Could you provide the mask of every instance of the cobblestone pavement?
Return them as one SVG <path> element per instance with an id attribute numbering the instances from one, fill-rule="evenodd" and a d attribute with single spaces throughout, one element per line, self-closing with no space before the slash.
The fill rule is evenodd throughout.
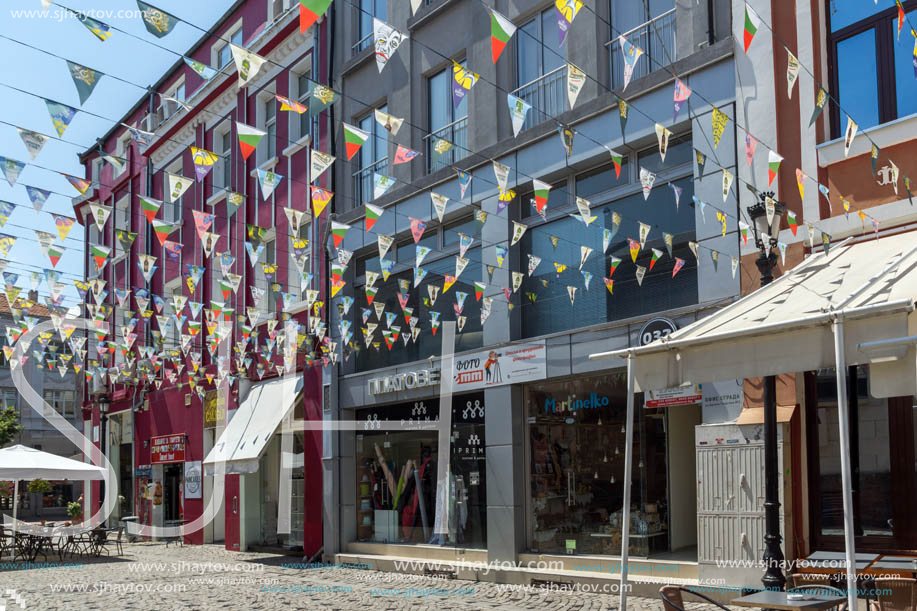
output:
<path id="1" fill-rule="evenodd" d="M 27 610 L 103 609 L 107 611 L 124 610 L 271 610 L 278 609 L 379 610 L 425 609 L 436 606 L 437 611 L 477 609 L 541 609 L 583 611 L 618 609 L 618 596 L 613 594 L 526 592 L 496 584 L 397 574 L 351 568 L 324 568 L 315 570 L 292 566 L 299 559 L 260 553 L 232 553 L 217 545 L 179 547 L 160 543 L 124 544 L 124 555 L 89 560 L 65 557 L 63 564 L 72 563 L 78 566 L 55 566 L 56 556 L 25 570 L 10 568 L 10 564 L 0 564 L 0 608 L 19 609 L 7 592 L 14 589 Z M 663 610 L 659 600 L 631 597 L 627 608 L 640 611 Z M 694 604 L 689 609 L 713 610 L 714 606 Z M 451 592 L 425 596 L 432 589 Z"/>

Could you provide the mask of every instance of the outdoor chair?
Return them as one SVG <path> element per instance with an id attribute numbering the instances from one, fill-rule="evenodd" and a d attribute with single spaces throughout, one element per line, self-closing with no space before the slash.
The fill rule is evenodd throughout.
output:
<path id="1" fill-rule="evenodd" d="M 910 578 L 875 578 L 876 601 L 871 604 L 871 611 L 917 611 L 917 580 Z"/>
<path id="2" fill-rule="evenodd" d="M 110 556 L 110 552 L 106 545 L 109 543 L 108 536 L 108 531 L 103 528 L 97 528 L 91 532 L 92 550 L 93 555 L 97 557 L 100 556 L 103 551 Z"/>
<path id="3" fill-rule="evenodd" d="M 123 555 L 123 551 L 122 544 L 125 528 L 123 525 L 118 528 L 111 531 L 117 533 L 115 539 L 111 541 L 116 547 L 118 551 L 118 556 Z"/>
<path id="4" fill-rule="evenodd" d="M 659 594 L 662 600 L 665 611 L 685 611 L 685 608 L 682 593 L 687 593 L 699 598 L 705 602 L 725 611 L 729 611 L 728 608 L 718 603 L 704 595 L 685 587 L 670 585 L 661 587 Z"/>
<path id="5" fill-rule="evenodd" d="M 14 541 L 11 535 L 7 534 L 7 532 L 3 526 L 0 526 L 0 558 L 9 550 L 13 549 L 14 545 Z"/>
<path id="6" fill-rule="evenodd" d="M 832 586 L 831 581 L 831 576 L 826 574 L 808 573 L 795 573 L 790 576 L 790 581 L 791 587 L 798 588 L 808 586 Z"/>
<path id="7" fill-rule="evenodd" d="M 845 597 L 844 592 L 829 585 L 813 584 L 810 584 L 788 589 L 786 593 L 803 593 L 824 596 L 836 596 Z M 847 607 L 847 602 L 841 602 L 836 605 L 828 608 L 831 611 L 846 611 Z"/>

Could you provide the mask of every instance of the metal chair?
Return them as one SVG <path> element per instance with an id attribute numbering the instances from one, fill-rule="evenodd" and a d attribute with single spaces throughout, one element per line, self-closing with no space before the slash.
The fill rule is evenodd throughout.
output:
<path id="1" fill-rule="evenodd" d="M 846 597 L 845 593 L 838 589 L 829 585 L 819 584 L 810 584 L 788 589 L 786 593 L 804 593 L 825 596 L 835 596 Z M 836 605 L 827 609 L 835 611 L 846 611 L 847 607 L 847 602 L 841 602 Z"/>
<path id="2" fill-rule="evenodd" d="M 117 548 L 119 556 L 123 555 L 123 551 L 122 544 L 123 535 L 125 528 L 123 525 L 118 528 L 111 531 L 117 533 L 116 537 L 111 541 Z"/>
<path id="3" fill-rule="evenodd" d="M 877 578 L 875 580 L 875 589 L 877 601 L 872 608 L 878 611 L 914 611 L 917 607 L 917 580 L 910 578 Z"/>
<path id="4" fill-rule="evenodd" d="M 729 609 L 706 596 L 690 589 L 680 586 L 668 585 L 662 587 L 659 592 L 665 611 L 685 611 L 685 608 L 682 593 L 688 593 L 701 599 L 705 602 L 725 611 L 729 611 Z"/>
<path id="5" fill-rule="evenodd" d="M 790 576 L 789 582 L 794 587 L 798 588 L 812 585 L 833 587 L 831 581 L 831 576 L 826 574 L 810 573 L 795 573 Z"/>

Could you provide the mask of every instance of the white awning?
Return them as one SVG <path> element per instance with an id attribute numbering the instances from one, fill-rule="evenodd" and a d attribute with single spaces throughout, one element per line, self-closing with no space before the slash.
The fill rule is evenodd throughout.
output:
<path id="1" fill-rule="evenodd" d="M 104 476 L 104 469 L 93 464 L 79 461 L 20 445 L 0 449 L 0 480 L 32 480 L 36 479 L 59 480 L 102 480 Z"/>
<path id="2" fill-rule="evenodd" d="M 677 387 L 682 384 L 790 373 L 835 367 L 835 357 L 831 321 L 838 316 L 844 318 L 845 362 L 849 365 L 870 363 L 870 393 L 876 397 L 917 395 L 917 356 L 912 342 L 900 341 L 917 334 L 917 315 L 913 312 L 917 291 L 917 249 L 913 232 L 880 239 L 871 239 L 858 244 L 840 244 L 831 248 L 828 256 L 820 252 L 761 289 L 703 319 L 647 346 L 590 355 L 590 358 L 624 357 L 632 353 L 635 379 L 639 390 Z"/>
<path id="3" fill-rule="evenodd" d="M 236 411 L 217 442 L 204 461 L 205 475 L 217 473 L 252 473 L 258 470 L 259 460 L 271 437 L 295 404 L 296 398 L 303 386 L 303 377 L 299 375 L 289 378 L 279 378 L 254 385 L 245 399 Z"/>

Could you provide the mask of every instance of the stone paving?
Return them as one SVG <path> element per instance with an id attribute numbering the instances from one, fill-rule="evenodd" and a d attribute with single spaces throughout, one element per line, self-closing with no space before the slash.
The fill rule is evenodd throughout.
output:
<path id="1" fill-rule="evenodd" d="M 276 609 L 381 610 L 425 609 L 436 606 L 437 611 L 480 609 L 539 609 L 587 611 L 618 609 L 617 594 L 524 591 L 497 584 L 397 574 L 351 568 L 306 569 L 290 566 L 299 559 L 268 554 L 227 552 L 221 545 L 184 546 L 150 542 L 124 545 L 124 555 L 89 559 L 64 557 L 63 564 L 73 563 L 79 566 L 55 566 L 56 556 L 25 570 L 14 569 L 0 560 L 0 608 L 20 609 L 8 592 L 11 588 L 27 610 L 200 610 L 272 610 Z M 642 611 L 663 611 L 659 600 L 631 597 L 627 608 Z M 712 605 L 688 604 L 690 610 L 714 610 Z"/>

